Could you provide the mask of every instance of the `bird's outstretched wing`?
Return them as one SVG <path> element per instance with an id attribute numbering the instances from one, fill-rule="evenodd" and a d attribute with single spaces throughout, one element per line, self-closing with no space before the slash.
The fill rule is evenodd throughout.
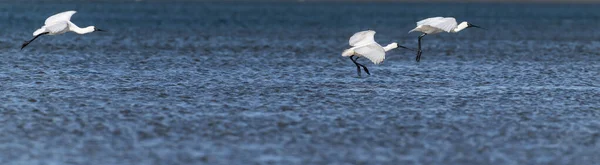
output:
<path id="1" fill-rule="evenodd" d="M 457 26 L 457 22 L 456 22 L 455 18 L 449 17 L 431 17 L 433 18 L 428 18 L 417 22 L 417 26 L 421 26 L 421 25 L 425 26 L 429 26 L 440 29 L 444 31 L 449 32 Z"/>
<path id="2" fill-rule="evenodd" d="M 63 21 L 59 22 L 55 22 L 50 25 L 47 25 L 43 27 L 46 29 L 46 32 L 50 32 L 52 34 L 61 33 L 68 29 L 68 22 L 66 21 Z"/>
<path id="3" fill-rule="evenodd" d="M 368 31 L 363 31 L 355 33 L 350 39 L 349 41 L 349 45 L 354 46 L 361 46 L 370 44 L 375 43 L 374 36 L 376 32 L 372 30 L 366 30 Z"/>
<path id="4" fill-rule="evenodd" d="M 385 50 L 379 44 L 375 43 L 371 44 L 370 44 L 360 47 L 354 49 L 355 52 L 370 60 L 375 64 L 378 64 L 384 61 L 385 57 Z"/>
<path id="5" fill-rule="evenodd" d="M 63 21 L 70 21 L 72 15 L 76 13 L 76 11 L 65 11 L 51 16 L 45 20 L 45 25 L 51 25 L 51 24 Z"/>
<path id="6" fill-rule="evenodd" d="M 432 17 L 430 18 L 424 19 L 420 21 L 417 22 L 417 26 L 424 25 L 428 25 L 432 23 L 432 22 L 436 22 L 442 19 L 444 19 L 444 17 Z"/>

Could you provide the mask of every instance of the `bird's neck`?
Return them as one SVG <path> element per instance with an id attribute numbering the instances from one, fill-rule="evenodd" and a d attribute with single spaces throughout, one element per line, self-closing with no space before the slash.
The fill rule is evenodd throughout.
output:
<path id="1" fill-rule="evenodd" d="M 85 28 L 81 28 L 74 24 L 70 22 L 69 21 L 69 26 L 70 30 L 78 34 L 84 34 L 89 33 L 94 31 L 94 27 L 93 26 L 89 26 Z"/>
<path id="2" fill-rule="evenodd" d="M 386 46 L 382 48 L 386 51 L 386 52 L 390 50 L 394 49 L 398 47 L 396 43 L 391 43 L 393 44 L 389 44 Z"/>
<path id="3" fill-rule="evenodd" d="M 467 22 L 463 22 L 458 25 L 457 26 L 457 27 L 451 30 L 451 32 L 456 33 L 457 33 L 462 30 L 466 29 L 468 27 L 468 23 Z"/>

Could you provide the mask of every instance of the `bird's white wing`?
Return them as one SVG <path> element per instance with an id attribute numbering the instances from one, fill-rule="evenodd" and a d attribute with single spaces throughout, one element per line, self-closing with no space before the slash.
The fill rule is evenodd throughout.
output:
<path id="1" fill-rule="evenodd" d="M 45 25 L 51 25 L 51 24 L 63 21 L 70 21 L 72 15 L 76 13 L 76 11 L 65 11 L 51 16 L 45 20 Z"/>
<path id="2" fill-rule="evenodd" d="M 449 17 L 448 18 L 444 18 L 440 20 L 436 23 L 432 24 L 431 26 L 444 30 L 444 31 L 449 32 L 455 28 L 457 27 L 457 23 L 455 19 L 456 18 Z"/>
<path id="3" fill-rule="evenodd" d="M 349 41 L 349 45 L 354 46 L 361 46 L 370 44 L 375 43 L 374 36 L 376 32 L 372 30 L 366 30 L 368 31 L 363 31 L 355 33 L 350 39 Z"/>
<path id="4" fill-rule="evenodd" d="M 457 22 L 456 22 L 455 18 L 449 17 L 443 18 L 445 17 L 434 17 L 426 19 L 425 19 L 421 21 L 417 22 L 417 26 L 423 25 L 424 26 L 429 26 L 440 29 L 444 31 L 449 32 L 457 26 Z"/>
<path id="5" fill-rule="evenodd" d="M 417 26 L 424 25 L 428 25 L 433 22 L 436 22 L 444 18 L 445 17 L 430 17 L 432 18 L 428 18 L 417 22 Z"/>
<path id="6" fill-rule="evenodd" d="M 385 57 L 385 50 L 379 44 L 375 43 L 360 47 L 354 49 L 355 52 L 370 60 L 375 64 L 378 64 L 384 61 Z"/>
<path id="7" fill-rule="evenodd" d="M 67 21 L 64 21 L 60 22 L 56 22 L 50 25 L 47 25 L 43 27 L 47 30 L 46 31 L 52 34 L 58 34 L 66 32 L 68 29 L 68 23 Z"/>

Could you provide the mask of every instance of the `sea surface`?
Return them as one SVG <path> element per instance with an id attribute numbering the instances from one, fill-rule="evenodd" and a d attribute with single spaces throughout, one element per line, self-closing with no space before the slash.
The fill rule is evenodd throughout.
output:
<path id="1" fill-rule="evenodd" d="M 199 164 L 223 165 L 246 164 L 448 164 L 474 165 L 489 164 L 600 164 L 600 4 L 558 4 L 382 3 L 178 2 L 39 2 L 19 1 L 0 4 L 0 127 L 0 163 L 7 165 L 60 165 L 73 164 L 102 165 Z M 454 16 L 459 21 L 467 21 L 487 29 L 468 29 L 456 34 L 427 35 L 423 40 L 423 55 L 420 63 L 415 61 L 415 52 L 399 49 L 388 52 L 385 63 L 375 65 L 365 59 L 358 60 L 369 68 L 371 75 L 357 76 L 355 65 L 340 53 L 348 47 L 348 38 L 357 31 L 377 30 L 376 40 L 383 45 L 393 42 L 416 49 L 418 33 L 408 33 L 418 20 L 433 16 Z M 77 10 L 71 21 L 83 28 L 90 25 L 109 31 L 83 35 L 69 34 L 41 37 L 21 51 L 21 43 L 32 38 L 32 32 L 42 26 L 47 16 L 67 10 Z"/>

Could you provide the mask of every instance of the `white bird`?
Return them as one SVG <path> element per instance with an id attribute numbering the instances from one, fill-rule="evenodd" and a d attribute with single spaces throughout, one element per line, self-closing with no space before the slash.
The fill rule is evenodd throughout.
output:
<path id="1" fill-rule="evenodd" d="M 484 29 L 480 27 L 469 23 L 465 21 L 457 25 L 455 18 L 449 17 L 431 17 L 433 18 L 428 18 L 417 22 L 417 27 L 409 32 L 410 33 L 414 31 L 422 32 L 423 33 L 418 39 L 418 47 L 416 61 L 419 62 L 422 53 L 421 48 L 421 39 L 426 35 L 431 34 L 435 34 L 443 32 L 452 33 L 456 33 L 467 28 L 474 27 Z"/>
<path id="2" fill-rule="evenodd" d="M 376 32 L 372 30 L 366 30 L 368 31 L 363 31 L 355 33 L 349 40 L 349 45 L 352 47 L 343 51 L 342 56 L 347 57 L 349 56 L 352 61 L 357 67 L 357 71 L 359 76 L 361 76 L 361 72 L 360 67 L 363 67 L 366 73 L 370 75 L 370 74 L 366 66 L 359 64 L 356 60 L 361 57 L 364 57 L 370 60 L 375 64 L 379 64 L 384 61 L 385 57 L 385 52 L 399 47 L 411 50 L 411 49 L 400 45 L 395 42 L 391 43 L 384 47 L 380 45 L 374 40 L 374 36 Z M 356 55 L 356 59 L 352 58 Z"/>
<path id="3" fill-rule="evenodd" d="M 30 43 L 40 36 L 45 35 L 56 35 L 65 33 L 70 31 L 74 32 L 78 34 L 83 34 L 90 33 L 96 31 L 103 31 L 105 30 L 98 29 L 93 26 L 89 26 L 84 28 L 79 27 L 70 21 L 72 15 L 76 13 L 76 11 L 65 11 L 51 16 L 45 20 L 45 25 L 40 28 L 33 33 L 34 38 L 29 41 L 27 41 L 22 45 L 21 50 L 25 47 Z"/>

